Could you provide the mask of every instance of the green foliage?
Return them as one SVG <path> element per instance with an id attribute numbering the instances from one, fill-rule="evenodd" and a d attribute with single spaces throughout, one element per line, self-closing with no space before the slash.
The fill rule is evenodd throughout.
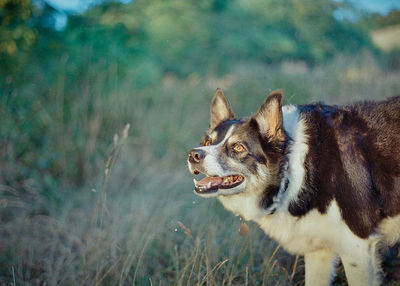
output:
<path id="1" fill-rule="evenodd" d="M 338 21 L 332 13 L 343 4 L 329 0 L 321 1 L 239 1 L 201 1 L 197 2 L 179 1 L 135 1 L 127 6 L 112 4 L 106 8 L 99 7 L 89 12 L 88 17 L 99 24 L 117 27 L 123 25 L 132 36 L 131 47 L 139 48 L 142 56 L 159 65 L 162 70 L 186 76 L 194 72 L 209 72 L 226 73 L 230 67 L 230 63 L 251 60 L 271 63 L 285 60 L 304 60 L 310 63 L 317 63 L 328 59 L 338 52 L 354 52 L 362 46 L 370 45 L 366 31 L 360 26 L 351 23 Z"/>
<path id="2" fill-rule="evenodd" d="M 30 24 L 32 17 L 33 8 L 29 0 L 0 0 L 0 54 L 5 54 L 9 56 L 13 55 L 20 49 L 27 49 L 32 45 L 36 37 L 35 33 Z"/>
<path id="3" fill-rule="evenodd" d="M 213 0 L 191 1 L 151 1 L 139 0 L 126 4 L 106 2 L 81 15 L 70 16 L 68 26 L 64 31 L 56 33 L 47 27 L 54 20 L 51 8 L 46 6 L 33 14 L 31 4 L 27 1 L 18 1 L 5 1 L 1 28 L 3 51 L 15 54 L 23 45 L 10 36 L 12 34 L 24 39 L 25 46 L 31 45 L 37 37 L 36 45 L 30 50 L 29 56 L 19 54 L 16 60 L 0 71 L 4 74 L 14 73 L 20 75 L 26 65 L 35 63 L 37 56 L 41 57 L 40 65 L 46 65 L 55 56 L 68 55 L 71 61 L 76 60 L 76 69 L 84 70 L 87 63 L 104 63 L 103 68 L 111 63 L 116 64 L 122 75 L 126 76 L 128 70 L 138 88 L 146 87 L 159 81 L 164 73 L 172 73 L 180 77 L 185 77 L 194 73 L 203 75 L 210 73 L 221 75 L 228 73 L 237 63 L 249 61 L 268 63 L 277 63 L 283 60 L 300 60 L 312 64 L 322 63 L 331 58 L 337 53 L 351 53 L 358 52 L 360 48 L 372 48 L 365 26 L 335 19 L 334 10 L 346 5 L 340 2 L 328 0 L 318 1 L 273 0 L 261 1 L 227 1 Z M 81 62 L 78 57 L 83 54 L 87 55 L 86 61 Z"/>
<path id="4" fill-rule="evenodd" d="M 371 27 L 375 29 L 395 25 L 399 25 L 400 23 L 400 10 L 393 10 L 388 13 L 388 14 L 384 16 L 376 13 L 366 16 L 366 17 L 365 21 L 368 22 Z"/>

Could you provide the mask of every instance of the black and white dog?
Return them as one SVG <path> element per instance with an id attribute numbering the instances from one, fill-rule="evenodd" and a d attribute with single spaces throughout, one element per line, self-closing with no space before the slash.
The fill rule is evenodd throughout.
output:
<path id="1" fill-rule="evenodd" d="M 194 180 L 195 193 L 203 197 L 218 197 L 225 208 L 247 220 L 252 220 L 259 224 L 266 234 L 275 239 L 290 253 L 305 255 L 306 285 L 329 285 L 335 272 L 336 261 L 340 258 L 344 266 L 349 285 L 378 285 L 380 268 L 377 250 L 381 245 L 390 245 L 400 240 L 400 95 L 381 102 L 362 102 L 347 106 L 330 106 L 321 104 L 296 106 L 292 105 L 282 107 L 283 91 L 278 90 L 271 93 L 254 116 L 246 119 L 236 119 L 222 90 L 217 89 L 211 104 L 210 126 L 203 139 L 201 146 L 191 150 L 188 155 L 188 167 L 193 174 L 203 173 L 206 177 L 198 181 Z"/>

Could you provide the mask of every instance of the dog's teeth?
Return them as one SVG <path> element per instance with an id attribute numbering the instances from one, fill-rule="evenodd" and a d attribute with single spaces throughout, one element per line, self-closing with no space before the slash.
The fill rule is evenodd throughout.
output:
<path id="1" fill-rule="evenodd" d="M 193 182 L 195 186 L 197 186 L 197 182 L 196 179 L 193 179 Z"/>
<path id="2" fill-rule="evenodd" d="M 211 188 L 211 183 L 210 181 L 207 185 L 207 189 Z"/>

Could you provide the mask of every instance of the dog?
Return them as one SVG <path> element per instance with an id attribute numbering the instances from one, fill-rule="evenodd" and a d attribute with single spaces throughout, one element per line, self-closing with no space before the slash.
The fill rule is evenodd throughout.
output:
<path id="1" fill-rule="evenodd" d="M 217 88 L 211 103 L 209 127 L 201 141 L 201 146 L 189 151 L 187 161 L 190 172 L 195 175 L 204 174 L 205 178 L 194 182 L 196 195 L 207 198 L 217 197 L 226 209 L 247 220 L 256 222 L 267 235 L 281 244 L 289 253 L 303 255 L 305 259 L 305 285 L 329 285 L 334 277 L 338 259 L 342 262 L 349 285 L 379 285 L 381 280 L 380 262 L 378 251 L 381 246 L 395 244 L 400 238 L 400 95 L 380 102 L 360 102 L 345 106 L 332 106 L 321 104 L 282 106 L 284 94 L 282 90 L 275 90 L 266 99 L 256 114 L 248 118 L 236 119 L 229 103 L 222 90 Z"/>

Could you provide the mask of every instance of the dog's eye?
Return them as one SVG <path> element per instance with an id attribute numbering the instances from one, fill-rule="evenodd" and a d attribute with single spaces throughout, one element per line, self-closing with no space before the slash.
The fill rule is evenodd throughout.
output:
<path id="1" fill-rule="evenodd" d="M 241 152 L 245 151 L 245 147 L 241 144 L 240 143 L 236 143 L 233 147 L 233 150 L 237 152 Z"/>
<path id="2" fill-rule="evenodd" d="M 207 139 L 204 144 L 204 146 L 209 146 L 211 144 L 211 140 L 209 139 Z"/>

